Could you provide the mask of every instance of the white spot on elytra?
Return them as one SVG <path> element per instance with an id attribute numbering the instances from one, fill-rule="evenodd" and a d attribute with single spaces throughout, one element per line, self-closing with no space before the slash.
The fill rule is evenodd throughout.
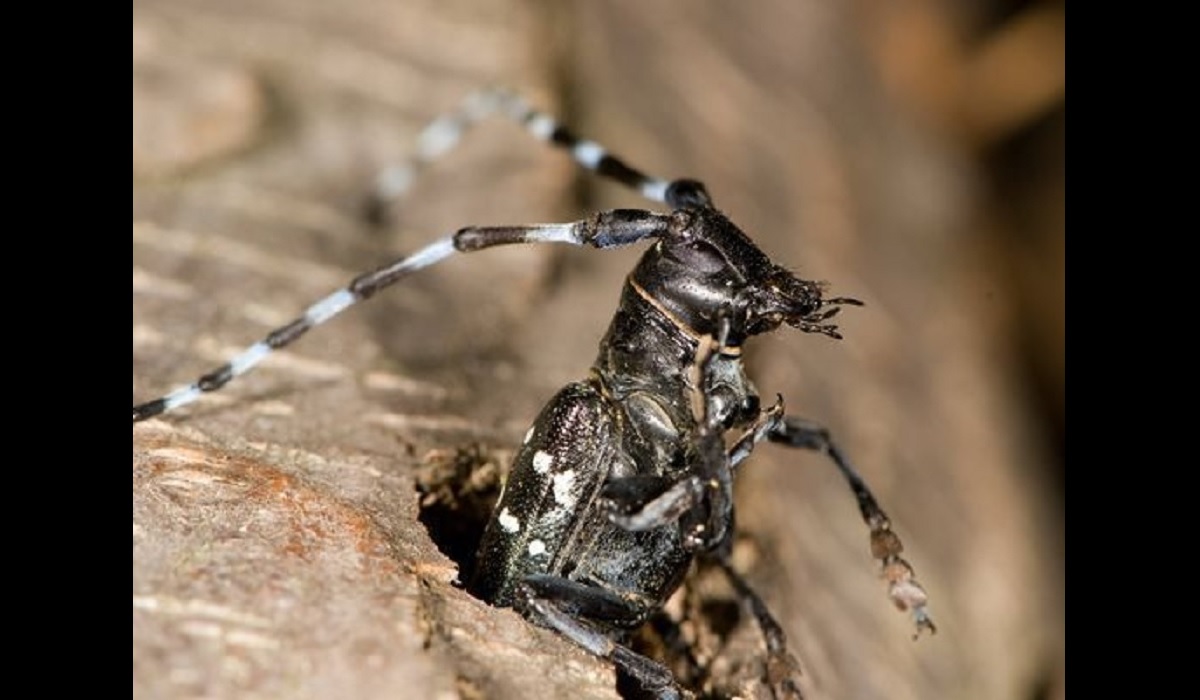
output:
<path id="1" fill-rule="evenodd" d="M 512 515 L 507 507 L 505 507 L 498 516 L 498 521 L 501 526 L 506 532 L 513 533 L 520 531 L 520 523 L 518 518 Z"/>
<path id="2" fill-rule="evenodd" d="M 534 427 L 531 426 L 525 435 L 523 440 L 523 444 L 527 444 L 533 436 L 534 432 Z"/>
<path id="3" fill-rule="evenodd" d="M 553 457 L 550 453 L 540 450 L 535 453 L 532 462 L 533 466 L 536 472 L 540 474 L 544 474 L 549 471 L 554 462 Z"/>
<path id="4" fill-rule="evenodd" d="M 555 501 L 561 505 L 570 507 L 574 504 L 575 498 L 571 491 L 575 478 L 574 470 L 569 470 L 553 476 L 553 491 Z"/>
<path id="5" fill-rule="evenodd" d="M 539 539 L 535 539 L 530 542 L 528 546 L 528 552 L 530 556 L 538 556 L 546 553 L 546 549 L 545 543 Z"/>

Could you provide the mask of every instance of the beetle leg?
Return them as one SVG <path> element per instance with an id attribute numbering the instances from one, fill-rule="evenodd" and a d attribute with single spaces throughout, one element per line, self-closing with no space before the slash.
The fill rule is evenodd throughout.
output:
<path id="1" fill-rule="evenodd" d="M 637 490 L 622 483 L 630 479 L 613 479 L 605 488 L 604 495 L 610 511 L 609 520 L 630 531 L 645 531 L 676 522 L 685 513 L 692 510 L 702 501 L 705 489 L 704 483 L 699 477 L 693 476 L 682 479 L 653 498 L 640 502 L 633 500 Z"/>
<path id="2" fill-rule="evenodd" d="M 729 450 L 729 458 L 730 466 L 733 470 L 750 455 L 757 444 L 769 437 L 771 432 L 784 414 L 784 403 L 782 395 L 777 395 L 776 403 L 762 411 L 759 417 L 734 444 Z"/>
<path id="3" fill-rule="evenodd" d="M 715 557 L 717 563 L 733 587 L 741 603 L 752 612 L 764 638 L 768 653 L 766 665 L 766 679 L 772 688 L 776 698 L 804 698 L 793 679 L 800 671 L 799 664 L 793 655 L 787 650 L 786 637 L 781 626 L 758 595 L 732 566 L 727 555 Z"/>
<path id="4" fill-rule="evenodd" d="M 889 587 L 889 596 L 898 609 L 911 611 L 917 629 L 914 639 L 923 631 L 936 632 L 936 627 L 926 610 L 927 594 L 917 581 L 910 565 L 900 555 L 904 548 L 899 538 L 892 530 L 891 521 L 879 505 L 865 482 L 851 465 L 843 453 L 832 440 L 827 429 L 811 421 L 793 416 L 789 416 L 775 422 L 768 436 L 771 441 L 794 447 L 816 450 L 828 455 L 849 484 L 858 502 L 863 519 L 870 529 L 871 552 L 880 561 Z"/>
<path id="5" fill-rule="evenodd" d="M 538 621 L 561 634 L 596 656 L 611 660 L 619 670 L 631 677 L 648 693 L 659 700 L 680 700 L 691 695 L 679 687 L 668 668 L 616 642 L 579 617 L 594 614 L 594 618 L 617 622 L 642 619 L 643 615 L 638 610 L 636 605 L 612 592 L 554 576 L 540 575 L 526 578 L 520 585 L 519 590 L 529 613 Z"/>
<path id="6" fill-rule="evenodd" d="M 609 624 L 620 629 L 635 628 L 643 622 L 650 604 L 636 599 L 632 601 L 604 588 L 550 574 L 536 574 L 525 577 L 522 582 L 524 595 L 552 601 L 561 612 L 576 618 L 584 618 Z"/>
<path id="7" fill-rule="evenodd" d="M 688 478 L 668 488 L 664 488 L 665 479 L 657 476 L 638 475 L 611 480 L 605 484 L 601 494 L 612 511 L 611 520 L 628 530 L 637 531 L 651 529 L 670 522 L 699 502 L 703 488 L 695 477 Z M 779 395 L 772 406 L 762 411 L 759 417 L 734 444 L 727 452 L 729 467 L 734 469 L 749 456 L 757 444 L 768 438 L 778 421 L 783 417 L 784 407 L 783 397 Z"/>

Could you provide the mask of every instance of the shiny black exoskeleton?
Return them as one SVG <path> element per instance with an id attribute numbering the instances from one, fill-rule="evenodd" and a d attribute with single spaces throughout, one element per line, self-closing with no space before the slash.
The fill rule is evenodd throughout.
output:
<path id="1" fill-rule="evenodd" d="M 621 641 L 660 608 L 681 583 L 695 556 L 716 557 L 759 617 L 773 654 L 789 662 L 780 629 L 727 562 L 733 530 L 732 473 L 761 439 L 826 450 L 843 462 L 822 428 L 783 415 L 781 402 L 764 411 L 741 361 L 742 344 L 750 337 L 786 325 L 839 338 L 829 319 L 849 298 L 824 298 L 821 285 L 799 278 L 771 261 L 752 241 L 713 206 L 699 183 L 679 180 L 668 193 L 671 215 L 621 210 L 593 217 L 581 235 L 585 242 L 616 234 L 622 242 L 633 235 L 657 239 L 625 281 L 618 308 L 588 378 L 563 388 L 546 406 L 526 436 L 482 540 L 469 590 L 495 605 L 514 606 L 599 655 L 610 657 L 656 695 L 675 698 L 680 692 L 667 669 L 621 646 Z M 886 519 L 855 475 L 852 480 L 868 521 Z M 736 445 L 727 451 L 724 432 L 735 431 Z M 796 693 L 789 679 L 780 688 Z"/>
<path id="2" fill-rule="evenodd" d="M 724 573 L 766 637 L 768 680 L 776 695 L 798 696 L 782 629 L 729 561 L 734 524 L 732 483 L 734 470 L 762 440 L 824 452 L 848 481 L 869 529 L 872 555 L 880 561 L 893 603 L 913 613 L 918 631 L 935 629 L 925 610 L 926 598 L 881 507 L 824 428 L 807 420 L 785 415 L 781 398 L 765 409 L 741 362 L 742 345 L 751 337 L 786 325 L 840 339 L 829 318 L 855 299 L 823 296 L 823 285 L 800 278 L 774 263 L 714 205 L 701 183 L 691 180 L 661 180 L 638 171 L 593 142 L 578 137 L 507 90 L 488 90 L 470 97 L 459 112 L 438 119 L 422 132 L 414 160 L 382 173 L 370 210 L 377 213 L 407 188 L 418 168 L 457 141 L 466 127 L 497 111 L 516 120 L 536 137 L 568 151 L 579 165 L 668 205 L 672 211 L 612 210 L 567 224 L 467 227 L 352 280 L 222 365 L 171 392 L 133 407 L 134 423 L 181 408 L 226 385 L 321 324 L 414 273 L 454 255 L 506 244 L 554 242 L 605 248 L 653 242 L 624 285 L 616 313 L 587 379 L 563 388 L 543 410 L 526 436 L 482 539 L 469 589 L 490 604 L 512 607 L 616 665 L 659 699 L 684 695 L 668 669 L 622 645 L 629 635 L 665 603 L 698 556 L 712 560 Z"/>

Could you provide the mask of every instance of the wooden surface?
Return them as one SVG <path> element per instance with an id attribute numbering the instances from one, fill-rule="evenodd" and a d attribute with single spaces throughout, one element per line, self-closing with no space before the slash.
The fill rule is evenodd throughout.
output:
<path id="1" fill-rule="evenodd" d="M 991 248 L 979 238 L 982 176 L 970 153 L 903 109 L 871 56 L 870 3 L 777 2 L 734 15 L 722 2 L 377 2 L 138 0 L 134 7 L 134 399 L 151 399 L 213 367 L 361 271 L 467 224 L 571 220 L 595 208 L 645 205 L 633 195 L 584 177 L 508 123 L 487 123 L 426 174 L 384 231 L 363 224 L 358 208 L 375 171 L 407 154 L 417 130 L 480 85 L 507 83 L 648 171 L 704 179 L 719 205 L 777 260 L 868 303 L 843 315 L 844 342 L 785 331 L 754 344 L 748 361 L 760 391 L 831 427 L 890 513 L 930 599 L 940 634 L 912 643 L 909 622 L 886 602 L 852 498 L 830 465 L 815 455 L 763 446 L 738 476 L 739 564 L 784 623 L 809 698 L 1036 698 L 1062 695 L 1061 513 L 1047 490 L 1045 437 L 1012 373 L 1013 302 Z M 637 251 L 595 252 L 546 247 L 491 251 L 446 261 L 321 328 L 226 390 L 178 413 L 134 426 L 134 691 L 143 698 L 434 698 L 617 697 L 610 667 L 508 611 L 491 609 L 452 585 L 458 572 L 418 520 L 417 474 L 431 456 L 477 444 L 503 455 L 558 386 L 585 374 Z M 746 664 L 735 640 L 754 639 L 749 623 L 730 640 L 730 656 Z"/>

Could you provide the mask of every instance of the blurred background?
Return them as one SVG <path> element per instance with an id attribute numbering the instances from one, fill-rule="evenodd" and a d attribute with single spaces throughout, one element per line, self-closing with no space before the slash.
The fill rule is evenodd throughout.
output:
<path id="1" fill-rule="evenodd" d="M 762 447 L 739 475 L 739 565 L 784 623 L 809 698 L 1064 698 L 1063 552 L 1065 39 L 1063 3 L 941 0 L 798 0 L 734 4 L 708 0 L 485 1 L 135 0 L 133 30 L 133 388 L 135 401 L 148 400 L 208 370 L 360 272 L 467 224 L 571 221 L 599 208 L 648 206 L 635 195 L 589 177 L 503 120 L 482 125 L 420 179 L 383 228 L 365 223 L 360 206 L 376 172 L 406 156 L 419 129 L 481 85 L 506 84 L 642 169 L 660 176 L 701 178 L 721 208 L 777 261 L 867 303 L 842 315 L 843 342 L 782 331 L 751 346 L 747 362 L 763 396 L 783 393 L 790 411 L 827 424 L 874 488 L 907 546 L 906 555 L 930 594 L 939 635 L 912 643 L 910 622 L 888 604 L 850 494 L 821 457 Z M 417 483 L 426 466 L 470 447 L 503 464 L 541 406 L 561 385 L 584 376 L 638 251 L 595 252 L 552 247 L 499 250 L 449 260 L 322 328 L 218 396 L 134 429 L 134 687 L 138 697 L 616 697 L 610 669 L 552 635 L 479 603 L 453 585 L 459 566 L 440 552 L 418 520 Z M 730 634 L 714 667 L 733 679 L 706 692 L 760 696 L 747 634 Z"/>

